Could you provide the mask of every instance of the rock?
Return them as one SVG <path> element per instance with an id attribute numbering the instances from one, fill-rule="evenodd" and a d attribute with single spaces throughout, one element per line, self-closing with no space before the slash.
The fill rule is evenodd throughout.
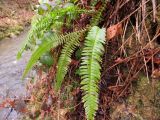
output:
<path id="1" fill-rule="evenodd" d="M 17 37 L 15 33 L 10 33 L 10 37 L 13 38 Z"/>

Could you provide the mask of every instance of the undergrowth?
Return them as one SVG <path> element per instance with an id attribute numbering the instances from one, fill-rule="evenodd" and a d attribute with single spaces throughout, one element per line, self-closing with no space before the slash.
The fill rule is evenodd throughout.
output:
<path id="1" fill-rule="evenodd" d="M 54 119 L 56 115 L 57 120 L 61 119 L 64 117 L 61 111 L 66 113 L 64 109 L 62 110 L 61 94 L 66 93 L 66 87 L 71 86 L 72 91 L 76 89 L 75 95 L 80 95 L 80 99 L 79 102 L 83 101 L 83 108 L 81 108 L 81 103 L 75 107 L 81 111 L 85 110 L 85 117 L 87 120 L 102 119 L 110 119 L 108 110 L 111 109 L 111 103 L 127 96 L 131 93 L 131 87 L 139 72 L 146 73 L 148 80 L 149 78 L 149 74 L 153 74 L 159 63 L 156 56 L 159 52 L 158 47 L 152 44 L 157 38 L 160 33 L 156 31 L 153 33 L 148 33 L 149 30 L 152 30 L 151 21 L 147 19 L 148 16 L 153 17 L 150 12 L 145 13 L 143 7 L 152 3 L 149 2 L 143 3 L 143 0 L 135 1 L 131 0 L 126 2 L 122 1 L 111 1 L 103 0 L 99 1 L 95 0 L 85 1 L 70 0 L 62 2 L 58 1 L 49 2 L 51 1 L 43 2 L 38 6 L 36 11 L 37 13 L 32 21 L 31 28 L 28 34 L 28 36 L 17 55 L 18 60 L 20 58 L 25 50 L 31 50 L 32 54 L 24 72 L 23 79 L 36 63 L 41 68 L 43 67 L 38 74 L 39 78 L 42 83 L 39 83 L 42 91 L 41 97 L 45 95 L 45 98 L 37 99 L 37 101 L 44 102 L 47 107 L 46 110 L 42 109 L 38 115 L 42 119 L 48 116 Z M 159 21 L 152 23 L 158 26 Z M 48 99 L 52 99 L 50 104 L 47 103 Z M 43 85 L 45 81 L 47 82 L 47 86 L 43 86 Z M 46 75 L 41 75 L 44 71 Z M 133 112 L 133 116 L 138 118 Z M 156 8 L 151 9 L 155 12 Z M 74 86 L 75 81 L 78 85 Z M 32 115 L 32 117 L 37 117 L 36 115 Z M 73 110 L 77 110 L 73 106 Z M 78 119 L 84 119 L 84 115 L 83 117 Z M 148 51 L 150 48 L 152 52 Z M 147 22 L 151 22 L 148 25 Z M 152 66 L 150 65 L 152 60 Z M 44 92 L 46 89 L 47 93 Z"/>

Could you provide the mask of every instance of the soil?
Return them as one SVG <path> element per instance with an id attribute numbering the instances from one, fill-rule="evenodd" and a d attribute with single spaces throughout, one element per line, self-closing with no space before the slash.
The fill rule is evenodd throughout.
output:
<path id="1" fill-rule="evenodd" d="M 23 30 L 25 26 L 29 25 L 30 22 L 33 15 L 33 6 L 35 2 L 36 4 L 36 0 L 0 0 L 0 40 L 1 40 L 6 37 L 13 37 L 17 35 Z"/>

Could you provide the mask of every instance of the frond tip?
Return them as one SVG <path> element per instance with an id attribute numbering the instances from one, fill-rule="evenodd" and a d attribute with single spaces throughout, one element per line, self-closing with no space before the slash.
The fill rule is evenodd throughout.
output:
<path id="1" fill-rule="evenodd" d="M 101 57 L 103 54 L 104 49 L 103 45 L 105 42 L 105 30 L 104 28 L 100 29 L 99 27 L 95 26 L 93 27 L 92 27 L 87 36 L 85 41 L 84 48 L 82 52 L 82 60 L 80 68 L 80 73 L 82 81 L 81 84 L 82 85 L 81 89 L 83 90 L 84 94 L 83 98 L 82 96 L 83 103 L 84 101 L 84 106 L 87 119 L 88 120 L 94 120 L 94 117 L 96 113 L 96 110 L 98 110 L 98 93 L 99 89 L 98 86 L 98 82 L 100 79 L 100 74 L 101 76 L 100 70 L 101 68 L 100 63 L 102 59 Z"/>

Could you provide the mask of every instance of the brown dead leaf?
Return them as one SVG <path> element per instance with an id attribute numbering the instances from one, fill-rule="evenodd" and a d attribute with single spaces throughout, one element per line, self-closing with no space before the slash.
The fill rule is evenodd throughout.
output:
<path id="1" fill-rule="evenodd" d="M 114 92 L 118 92 L 117 93 L 121 92 L 121 90 L 125 87 L 122 85 L 118 85 L 114 86 L 109 86 L 108 89 Z"/>
<path id="2" fill-rule="evenodd" d="M 115 61 L 116 63 L 120 63 L 124 61 L 123 59 L 119 57 L 119 59 L 118 57 Z"/>
<path id="3" fill-rule="evenodd" d="M 0 108 L 4 108 L 9 107 L 14 108 L 15 104 L 15 101 L 8 98 L 1 103 L 0 104 Z"/>
<path id="4" fill-rule="evenodd" d="M 118 24 L 110 26 L 111 27 L 107 28 L 107 34 L 106 32 L 107 36 L 107 40 L 109 40 L 117 36 L 122 34 L 123 32 L 122 28 L 122 24 L 118 23 Z"/>
<path id="5" fill-rule="evenodd" d="M 72 95 L 75 96 L 80 92 L 80 88 L 79 87 L 77 88 L 72 91 Z"/>
<path id="6" fill-rule="evenodd" d="M 59 111 L 61 119 L 66 120 L 66 113 L 69 111 L 66 109 L 59 109 Z"/>
<path id="7" fill-rule="evenodd" d="M 160 78 L 160 69 L 155 69 L 152 73 L 151 77 L 157 79 L 155 78 Z"/>
<path id="8" fill-rule="evenodd" d="M 95 5 L 95 9 L 98 10 L 100 10 L 98 9 L 102 6 L 102 2 L 100 1 Z"/>
<path id="9" fill-rule="evenodd" d="M 78 65 L 80 61 L 72 59 L 70 65 L 73 65 L 78 66 Z"/>

